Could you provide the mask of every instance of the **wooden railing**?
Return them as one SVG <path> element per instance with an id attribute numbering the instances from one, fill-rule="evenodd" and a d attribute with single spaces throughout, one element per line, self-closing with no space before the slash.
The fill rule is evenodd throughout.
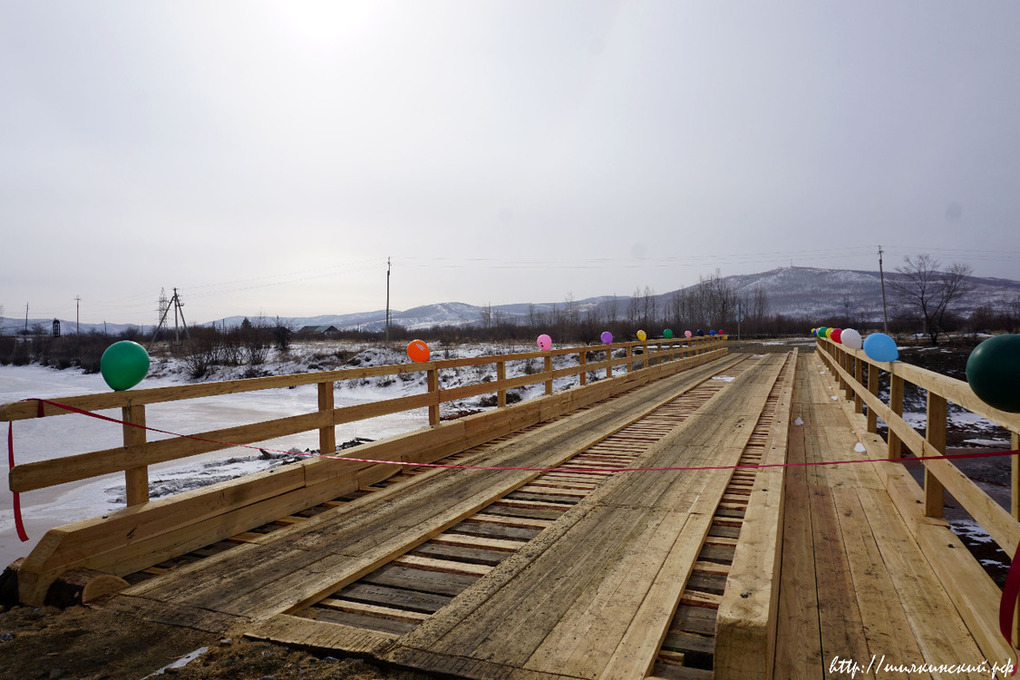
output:
<path id="1" fill-rule="evenodd" d="M 336 425 L 417 408 L 428 408 L 428 427 L 359 446 L 356 457 L 380 461 L 427 463 L 619 394 L 634 387 L 711 361 L 728 353 L 721 337 L 645 341 L 382 366 L 59 398 L 50 400 L 80 410 L 121 409 L 126 423 L 145 424 L 145 405 L 311 384 L 318 385 L 318 408 L 313 412 L 229 428 L 146 442 L 144 429 L 124 425 L 124 446 L 15 466 L 9 475 L 11 491 L 22 492 L 123 470 L 127 478 L 129 508 L 51 529 L 18 567 L 18 593 L 22 604 L 43 605 L 52 584 L 64 575 L 83 570 L 115 579 L 394 476 L 402 467 L 390 464 L 315 457 L 206 487 L 152 500 L 148 500 L 147 465 L 317 429 L 321 451 L 334 452 Z M 426 372 L 426 392 L 347 408 L 333 406 L 336 382 Z M 494 393 L 499 407 L 461 418 L 440 422 L 441 403 Z M 0 405 L 0 422 L 68 414 L 65 409 L 32 400 Z M 495 380 L 490 373 L 474 384 L 442 389 L 441 372 L 455 367 L 495 365 Z M 507 390 L 542 383 L 545 395 L 507 406 Z M 508 362 L 542 360 L 542 371 L 507 378 Z M 577 375 L 581 386 L 554 392 L 554 380 Z M 568 367 L 553 368 L 554 356 L 575 357 Z M 604 372 L 607 379 L 587 380 L 591 371 Z"/>
<path id="2" fill-rule="evenodd" d="M 627 371 L 689 356 L 696 356 L 721 346 L 721 338 L 699 337 L 682 340 L 657 340 L 564 348 L 552 350 L 348 369 L 128 391 L 62 398 L 51 401 L 87 411 L 121 408 L 123 426 L 123 446 L 20 465 L 10 471 L 10 490 L 23 492 L 81 480 L 124 470 L 128 506 L 148 501 L 148 466 L 240 445 L 245 445 L 314 430 L 319 432 L 319 451 L 329 453 L 336 451 L 335 427 L 340 424 L 427 407 L 429 426 L 440 423 L 440 404 L 495 393 L 498 407 L 506 407 L 508 390 L 544 382 L 546 395 L 553 394 L 554 380 L 578 375 L 580 384 L 585 386 L 590 371 L 605 371 L 606 377 L 612 377 L 614 367 L 624 366 Z M 314 412 L 156 441 L 146 441 L 146 405 L 304 385 L 317 384 L 318 408 Z M 423 373 L 428 374 L 424 393 L 339 408 L 334 407 L 335 384 L 367 378 Z M 70 412 L 46 402 L 26 401 L 0 405 L 0 422 L 63 415 Z M 440 374 L 446 369 L 494 364 L 496 379 L 447 389 L 441 387 Z M 510 378 L 505 377 L 507 362 L 543 360 L 541 371 Z M 552 360 L 557 356 L 574 356 L 573 365 L 554 369 Z M 622 348 L 626 356 L 613 357 Z"/>
<path id="3" fill-rule="evenodd" d="M 870 438 L 862 437 L 872 458 L 894 461 L 905 455 L 904 448 L 917 457 L 945 455 L 948 409 L 950 402 L 1011 431 L 1011 449 L 1019 449 L 1020 414 L 1007 413 L 989 406 L 976 395 L 965 381 L 958 380 L 903 362 L 875 362 L 861 350 L 851 350 L 828 339 L 819 339 L 817 345 L 821 358 L 831 368 L 839 388 L 843 390 L 848 411 L 859 417 Z M 899 462 L 880 468 L 892 499 L 963 615 L 983 650 L 995 650 L 1008 655 L 1006 643 L 997 632 L 996 618 L 1001 591 L 968 552 L 946 541 L 944 514 L 945 495 L 947 491 L 1010 557 L 1020 542 L 1020 470 L 1016 456 L 1012 456 L 1011 508 L 1007 510 L 970 479 L 951 459 L 924 460 L 923 484 L 919 491 Z M 927 392 L 924 435 L 917 431 L 902 417 L 906 384 L 911 384 Z M 876 435 L 879 418 L 889 427 L 885 441 Z M 880 381 L 889 384 L 888 404 L 879 397 Z M 873 445 L 881 441 L 881 451 Z"/>

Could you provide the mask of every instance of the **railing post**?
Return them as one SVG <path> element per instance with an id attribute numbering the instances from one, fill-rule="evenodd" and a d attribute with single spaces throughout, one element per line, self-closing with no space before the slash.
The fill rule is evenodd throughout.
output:
<path id="1" fill-rule="evenodd" d="M 873 395 L 878 395 L 879 374 L 877 365 L 868 363 L 868 378 L 867 387 L 869 392 Z M 869 433 L 873 433 L 877 432 L 877 414 L 874 409 L 869 408 L 867 415 L 867 426 L 866 428 Z M 900 396 L 901 409 L 902 411 L 902 393 Z"/>
<path id="2" fill-rule="evenodd" d="M 428 369 L 427 374 L 427 380 L 428 392 L 434 396 L 434 403 L 429 405 L 429 422 L 430 426 L 434 426 L 438 425 L 440 421 L 439 406 L 439 383 L 438 368 L 433 364 L 432 368 Z"/>
<path id="3" fill-rule="evenodd" d="M 329 412 L 330 416 L 329 420 L 330 424 L 319 429 L 319 448 L 320 454 L 327 455 L 331 455 L 336 452 L 335 426 L 332 412 L 335 406 L 334 397 L 334 384 L 332 380 L 327 382 L 321 382 L 317 384 L 318 398 L 318 410 L 321 412 Z"/>
<path id="4" fill-rule="evenodd" d="M 841 346 L 839 351 L 841 355 L 842 363 L 844 369 L 848 375 L 853 375 L 853 369 L 852 365 L 853 357 Z M 845 392 L 844 392 L 846 401 L 854 398 L 855 393 L 852 384 L 848 379 L 844 383 Z"/>
<path id="5" fill-rule="evenodd" d="M 1020 461 L 1018 461 L 1018 456 L 1014 455 L 1011 458 L 1011 513 L 1014 519 L 1020 520 Z M 1016 450 L 1020 449 L 1020 433 L 1015 432 L 1011 432 L 1011 449 Z"/>
<path id="6" fill-rule="evenodd" d="M 130 450 L 130 455 L 143 455 L 146 441 L 146 422 L 144 405 L 131 405 L 122 407 L 123 433 L 124 446 Z M 125 491 L 126 505 L 131 506 L 141 504 L 149 501 L 148 473 L 146 464 L 138 467 L 125 469 Z"/>
<path id="7" fill-rule="evenodd" d="M 1014 519 L 1020 521 L 1020 479 L 1020 464 L 1016 455 L 1011 456 L 1011 514 Z M 1020 639 L 1020 602 L 1018 602 L 1014 610 L 1012 638 L 1016 640 Z M 1020 433 L 1015 432 L 1011 432 L 1011 449 L 1016 450 L 1020 449 Z"/>
<path id="8" fill-rule="evenodd" d="M 901 417 L 903 412 L 904 392 L 905 386 L 903 378 L 891 373 L 890 380 L 890 395 L 889 406 L 894 414 Z M 887 433 L 888 449 L 888 458 L 892 460 L 900 459 L 901 455 L 901 441 L 898 435 L 895 434 L 890 426 Z M 869 416 L 869 425 L 871 421 Z"/>
<path id="9" fill-rule="evenodd" d="M 945 398 L 929 391 L 927 401 L 927 415 L 925 437 L 926 441 L 940 454 L 945 454 L 947 413 L 947 403 Z M 944 487 L 935 476 L 931 473 L 927 464 L 925 464 L 924 484 L 925 502 L 925 516 L 930 517 L 943 517 L 944 511 Z"/>
<path id="10" fill-rule="evenodd" d="M 854 357 L 854 374 L 856 382 L 861 385 L 864 385 L 863 370 L 864 363 L 858 357 Z M 863 400 L 859 393 L 855 393 L 855 413 L 863 413 Z M 872 389 L 870 383 L 868 386 L 869 390 Z M 870 372 L 869 374 L 869 384 L 870 382 Z"/>
<path id="11" fill-rule="evenodd" d="M 552 356 L 547 354 L 544 358 L 544 373 L 551 375 L 553 369 Z M 553 395 L 553 381 L 551 377 L 545 381 L 545 395 Z"/>
<path id="12" fill-rule="evenodd" d="M 583 369 L 586 364 L 586 350 L 582 349 L 579 354 L 578 362 L 579 366 Z M 584 387 L 587 383 L 586 370 L 581 370 L 579 374 L 579 384 Z"/>
<path id="13" fill-rule="evenodd" d="M 612 356 L 612 344 L 607 345 L 606 352 L 606 377 L 607 379 L 612 377 L 613 373 L 611 361 L 613 357 Z"/>
<path id="14" fill-rule="evenodd" d="M 627 362 L 626 364 L 627 368 L 626 370 L 628 374 L 634 370 L 633 365 L 633 346 L 628 344 L 626 348 L 626 352 Z"/>
<path id="15" fill-rule="evenodd" d="M 497 361 L 496 367 L 497 369 L 497 381 L 501 383 L 506 380 L 506 361 Z M 504 388 L 497 391 L 497 407 L 501 408 L 506 406 L 507 402 L 507 390 Z"/>

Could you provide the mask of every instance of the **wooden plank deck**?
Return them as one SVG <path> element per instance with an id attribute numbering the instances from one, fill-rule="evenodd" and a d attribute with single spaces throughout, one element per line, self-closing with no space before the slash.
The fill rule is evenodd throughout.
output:
<path id="1" fill-rule="evenodd" d="M 783 428 L 782 448 L 791 463 L 862 459 L 859 442 L 875 443 L 855 430 L 838 392 L 814 355 L 797 356 L 795 372 L 784 372 L 787 355 L 729 357 L 641 387 L 578 412 L 500 439 L 458 459 L 462 465 L 549 468 L 568 462 L 584 471 L 546 473 L 530 470 L 432 469 L 305 518 L 281 520 L 284 526 L 266 534 L 249 532 L 230 550 L 163 572 L 125 590 L 105 605 L 167 623 L 371 656 L 380 661 L 450 678 L 710 678 L 717 607 L 735 594 L 724 589 L 735 549 L 757 539 L 740 534 L 744 512 L 754 494 L 768 492 L 781 550 L 778 593 L 764 609 L 775 628 L 755 633 L 775 642 L 774 667 L 763 658 L 728 658 L 720 677 L 830 678 L 891 676 L 874 668 L 875 661 L 896 665 L 981 663 L 985 657 L 917 543 L 917 536 L 900 517 L 904 500 L 889 497 L 889 462 L 791 468 L 756 485 L 753 470 L 712 470 L 611 474 L 595 467 L 731 466 L 762 454 L 769 428 Z M 776 410 L 776 393 L 786 395 L 775 424 L 764 414 Z M 778 387 L 794 379 L 793 397 Z M 894 677 L 949 677 L 911 672 Z M 765 588 L 743 601 L 753 605 Z"/>
<path id="2" fill-rule="evenodd" d="M 523 470 L 433 469 L 416 475 L 411 481 L 368 495 L 199 562 L 181 567 L 126 589 L 120 599 L 131 598 L 131 605 L 166 620 L 168 610 L 187 620 L 201 620 L 209 612 L 241 622 L 262 620 L 295 610 L 320 599 L 443 532 L 458 521 L 532 481 L 540 473 Z M 616 398 L 509 439 L 461 462 L 468 465 L 531 468 L 553 468 L 728 366 L 741 360 L 730 358 L 648 384 Z"/>
<path id="3" fill-rule="evenodd" d="M 788 470 L 775 674 L 776 678 L 850 677 L 847 663 L 858 663 L 857 678 L 893 677 L 878 670 L 880 663 L 901 665 L 980 663 L 986 659 L 891 500 L 878 469 L 882 462 L 841 466 L 795 467 Z M 865 459 L 860 435 L 854 431 L 840 406 L 841 396 L 814 355 L 803 355 L 799 360 L 793 410 L 796 425 L 791 428 L 789 462 Z M 895 677 L 927 678 L 944 677 L 937 674 L 916 672 Z M 960 672 L 951 677 L 989 678 L 989 673 L 968 675 Z"/>
<path id="4" fill-rule="evenodd" d="M 716 470 L 617 475 L 488 577 L 395 644 L 383 658 L 423 670 L 475 678 L 513 677 L 630 678 L 648 675 L 733 470 Z M 735 464 L 740 457 L 782 365 L 782 356 L 758 362 L 695 414 L 682 429 L 652 449 L 639 463 L 643 468 Z"/>

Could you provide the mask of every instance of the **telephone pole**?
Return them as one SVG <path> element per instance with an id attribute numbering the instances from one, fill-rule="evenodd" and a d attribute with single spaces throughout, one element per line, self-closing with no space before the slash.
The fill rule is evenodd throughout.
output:
<path id="1" fill-rule="evenodd" d="M 179 300 L 179 295 L 176 288 L 173 288 L 173 298 L 167 302 L 165 308 L 162 307 L 165 300 L 165 296 L 161 291 L 160 305 L 162 312 L 160 319 L 149 342 L 149 346 L 151 346 L 167 318 L 171 305 L 173 306 L 175 318 L 175 345 L 179 343 L 180 337 L 180 326 L 183 325 L 186 337 L 190 340 L 190 334 L 183 313 L 183 303 Z"/>
<path id="2" fill-rule="evenodd" d="M 882 297 L 883 311 L 883 328 L 885 333 L 888 333 L 887 309 L 886 302 L 886 295 L 884 279 L 883 260 L 882 261 L 883 250 L 880 244 L 878 251 Z"/>
<path id="3" fill-rule="evenodd" d="M 386 295 L 386 325 L 385 338 L 388 343 L 390 339 L 390 283 L 391 261 L 388 256 L 387 261 Z"/>
<path id="4" fill-rule="evenodd" d="M 75 296 L 76 306 L 76 335 L 80 336 L 80 303 L 83 299 L 79 296 Z"/>

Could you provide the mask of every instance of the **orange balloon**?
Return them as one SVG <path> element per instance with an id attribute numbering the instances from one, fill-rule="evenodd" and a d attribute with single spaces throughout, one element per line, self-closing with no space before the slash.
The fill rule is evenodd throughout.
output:
<path id="1" fill-rule="evenodd" d="M 407 354 L 410 359 L 415 362 L 425 362 L 429 360 L 430 354 L 430 350 L 427 344 L 419 338 L 411 341 L 407 347 Z"/>

